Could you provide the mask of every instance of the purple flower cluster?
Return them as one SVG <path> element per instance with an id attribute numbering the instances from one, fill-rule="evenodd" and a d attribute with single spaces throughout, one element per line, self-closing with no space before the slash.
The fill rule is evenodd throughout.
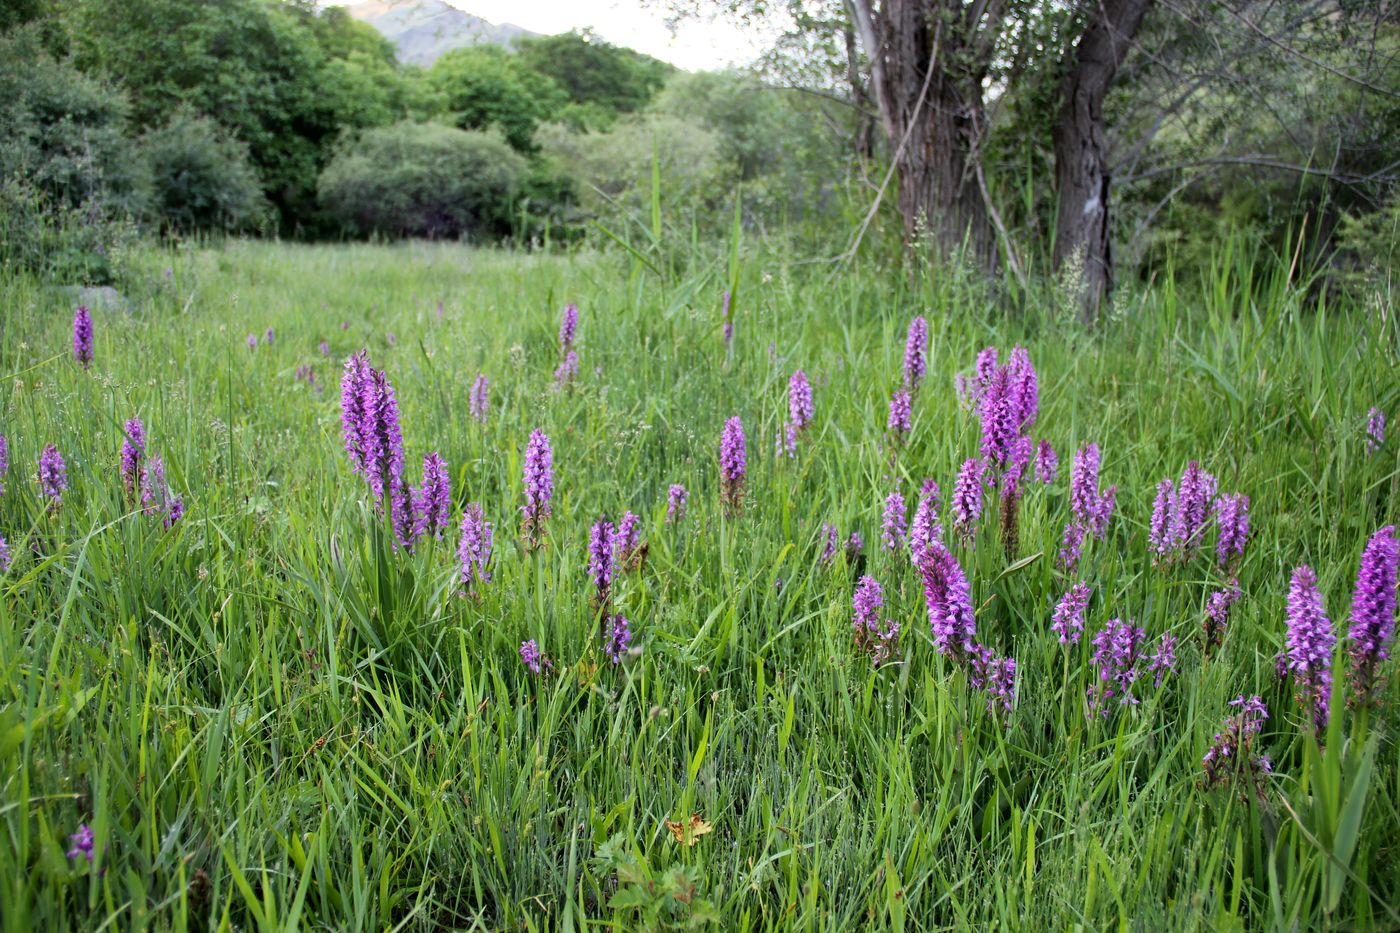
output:
<path id="1" fill-rule="evenodd" d="M 1214 499 L 1218 485 L 1215 477 L 1203 469 L 1197 461 L 1191 460 L 1176 485 L 1168 478 L 1158 484 L 1149 531 L 1149 543 L 1157 561 L 1169 562 L 1188 558 L 1199 546 L 1212 514 L 1211 504 Z M 1232 499 L 1229 508 L 1236 509 L 1243 505 L 1243 531 L 1248 535 L 1247 500 Z M 1232 515 L 1231 535 L 1239 535 L 1240 514 Z M 1231 547 L 1237 544 L 1242 553 L 1244 541 L 1229 541 Z"/>
<path id="2" fill-rule="evenodd" d="M 1250 533 L 1249 497 L 1239 493 L 1221 495 L 1215 502 L 1215 512 L 1218 531 L 1216 550 L 1218 563 L 1223 567 L 1242 559 Z"/>
<path id="3" fill-rule="evenodd" d="M 342 380 L 341 414 L 344 439 L 355 470 L 367 479 L 377 506 L 382 506 L 387 493 L 396 512 L 408 511 L 407 497 L 403 484 L 404 450 L 396 396 L 385 372 L 372 367 L 364 350 L 347 359 Z"/>
<path id="4" fill-rule="evenodd" d="M 480 423 L 486 424 L 489 414 L 489 399 L 490 385 L 488 377 L 483 373 L 478 374 L 469 392 L 469 410 L 470 416 Z"/>
<path id="5" fill-rule="evenodd" d="M 1071 467 L 1070 482 L 1071 521 L 1067 524 L 1062 539 L 1059 560 L 1062 566 L 1070 570 L 1077 566 L 1085 538 L 1091 534 L 1096 538 L 1103 540 L 1116 505 L 1116 485 L 1100 492 L 1099 477 L 1101 456 L 1098 445 L 1091 443 L 1083 446 L 1075 453 Z"/>
<path id="6" fill-rule="evenodd" d="M 449 477 L 446 464 L 438 452 L 430 452 L 423 459 L 423 483 L 412 492 L 413 535 L 415 539 L 426 536 L 440 538 L 450 524 L 451 501 Z"/>
<path id="7" fill-rule="evenodd" d="M 537 643 L 533 638 L 521 644 L 519 652 L 522 661 L 530 672 L 537 675 L 544 673 L 547 669 L 552 668 L 552 662 L 541 652 Z"/>
<path id="8" fill-rule="evenodd" d="M 969 681 L 973 688 L 987 691 L 987 709 L 994 714 L 999 706 L 1006 712 L 1010 712 L 1014 705 L 1017 664 L 1013 658 L 996 656 L 992 649 L 977 643 L 970 652 L 971 668 Z"/>
<path id="9" fill-rule="evenodd" d="M 682 484 L 671 484 L 668 491 L 668 502 L 666 520 L 667 524 L 677 524 L 684 519 L 688 497 L 688 492 Z"/>
<path id="10" fill-rule="evenodd" d="M 578 322 L 578 307 L 572 303 L 565 306 L 562 313 L 559 333 L 560 355 L 565 357 L 571 350 L 575 341 Z"/>
<path id="11" fill-rule="evenodd" d="M 461 582 L 469 587 L 474 580 L 482 585 L 491 583 L 490 563 L 493 545 L 493 526 L 485 517 L 483 507 L 477 503 L 470 503 L 465 507 L 460 529 L 458 552 Z"/>
<path id="12" fill-rule="evenodd" d="M 912 562 L 917 568 L 922 558 L 935 540 L 942 541 L 943 531 L 938 511 L 941 493 L 937 484 L 931 479 L 927 479 L 922 486 L 913 521 L 910 527 L 909 542 Z"/>
<path id="13" fill-rule="evenodd" d="M 1203 626 L 1203 636 L 1205 652 L 1208 656 L 1222 645 L 1225 632 L 1228 626 L 1232 605 L 1242 597 L 1242 591 L 1234 580 L 1229 586 L 1212 592 L 1207 601 Z"/>
<path id="14" fill-rule="evenodd" d="M 143 465 L 147 442 L 143 423 L 138 417 L 126 421 L 124 425 L 125 438 L 122 445 L 120 461 L 120 472 L 127 501 L 134 501 L 141 487 L 144 470 Z"/>
<path id="15" fill-rule="evenodd" d="M 94 356 L 94 344 L 93 325 L 89 310 L 85 305 L 79 305 L 75 312 L 72 329 L 72 342 L 74 359 L 85 369 L 89 368 Z"/>
<path id="16" fill-rule="evenodd" d="M 1279 673 L 1291 675 L 1299 701 L 1310 708 L 1315 727 L 1320 731 L 1327 723 L 1332 684 L 1331 665 L 1336 638 L 1324 608 L 1322 594 L 1318 588 L 1316 575 L 1308 565 L 1299 565 L 1292 574 L 1286 608 L 1287 631 L 1284 650 L 1279 658 Z"/>
<path id="17" fill-rule="evenodd" d="M 800 369 L 793 372 L 789 380 L 788 395 L 789 423 L 796 432 L 801 433 L 809 426 L 815 415 L 815 407 L 810 383 L 804 372 Z"/>
<path id="18" fill-rule="evenodd" d="M 1258 792 L 1261 779 L 1273 770 L 1268 755 L 1256 755 L 1257 738 L 1269 714 L 1262 698 L 1256 695 L 1247 698 L 1241 695 L 1229 703 L 1236 711 L 1226 718 L 1222 731 L 1215 733 L 1211 746 L 1202 758 L 1204 770 L 1203 784 L 1208 788 L 1225 784 L 1233 779 L 1243 778 Z"/>
<path id="19" fill-rule="evenodd" d="M 720 440 L 719 462 L 721 493 L 721 500 L 727 511 L 731 514 L 737 513 L 742 504 L 743 490 L 747 470 L 746 440 L 741 419 L 736 415 L 726 421 Z"/>
<path id="20" fill-rule="evenodd" d="M 1092 705 L 1101 716 L 1109 715 L 1108 702 L 1116 697 L 1120 704 L 1134 704 L 1138 702 L 1132 691 L 1133 684 L 1140 675 L 1138 668 L 1145 635 L 1143 629 L 1131 623 L 1116 618 L 1111 620 L 1093 638 L 1094 651 L 1093 660 L 1099 682 L 1097 689 L 1091 690 Z"/>
<path id="21" fill-rule="evenodd" d="M 1043 484 L 1048 485 L 1054 482 L 1058 474 L 1058 458 L 1054 449 L 1048 440 L 1041 440 L 1036 448 L 1035 463 L 1035 475 L 1037 480 Z"/>
<path id="22" fill-rule="evenodd" d="M 1400 544 L 1396 538 L 1394 525 L 1380 529 L 1371 536 L 1364 549 L 1353 594 L 1348 635 L 1348 648 L 1352 665 L 1352 680 L 1358 698 L 1369 700 L 1376 692 L 1379 668 L 1388 657 L 1395 626 L 1397 572 L 1400 568 Z"/>
<path id="23" fill-rule="evenodd" d="M 185 512 L 183 498 L 173 493 L 167 481 L 163 460 L 159 457 L 150 457 L 142 474 L 141 496 L 144 512 L 149 515 L 160 516 L 164 527 L 169 529 L 179 522 Z"/>
<path id="24" fill-rule="evenodd" d="M 608 618 L 605 624 L 604 641 L 604 652 L 613 664 L 620 664 L 630 648 L 632 636 L 631 627 L 628 619 L 623 614 L 619 613 Z"/>
<path id="25" fill-rule="evenodd" d="M 77 832 L 68 836 L 74 845 L 66 852 L 66 856 L 71 859 L 85 858 L 87 862 L 92 862 L 94 858 L 95 840 L 95 835 L 91 827 L 85 823 L 80 823 Z"/>
<path id="26" fill-rule="evenodd" d="M 911 400 L 909 391 L 905 389 L 900 389 L 895 391 L 890 401 L 887 428 L 893 436 L 896 443 L 901 442 L 909 433 L 912 427 Z"/>
<path id="27" fill-rule="evenodd" d="M 825 566 L 830 564 L 834 558 L 837 550 L 839 536 L 837 528 L 834 524 L 823 523 L 821 527 L 820 538 L 823 544 L 819 557 L 819 563 Z"/>
<path id="28" fill-rule="evenodd" d="M 917 392 L 926 374 L 927 364 L 928 326 L 924 316 L 915 316 L 908 326 L 903 367 L 904 387 L 911 393 Z"/>
<path id="29" fill-rule="evenodd" d="M 6 573 L 10 567 L 12 562 L 12 554 L 10 548 L 3 535 L 0 535 L 0 575 Z"/>
<path id="30" fill-rule="evenodd" d="M 1177 661 L 1175 650 L 1177 645 L 1176 638 L 1170 632 L 1162 633 L 1156 650 L 1149 659 L 1148 672 L 1155 674 L 1154 687 L 1160 687 L 1166 674 L 1175 670 Z"/>
<path id="31" fill-rule="evenodd" d="M 641 541 L 641 522 L 639 517 L 630 510 L 625 512 L 616 530 L 613 541 L 614 558 L 615 566 L 623 571 L 633 570 L 641 565 L 645 551 Z"/>
<path id="32" fill-rule="evenodd" d="M 961 539 L 970 540 L 975 530 L 975 525 L 981 514 L 983 503 L 984 466 L 982 461 L 970 457 L 961 466 L 955 481 L 950 507 L 954 530 Z"/>
<path id="33" fill-rule="evenodd" d="M 1382 410 L 1377 407 L 1373 407 L 1369 410 L 1365 432 L 1365 442 L 1368 455 L 1374 454 L 1383 446 L 1385 438 L 1386 418 Z"/>
<path id="34" fill-rule="evenodd" d="M 603 515 L 592 526 L 588 551 L 589 559 L 589 571 L 596 590 L 595 605 L 606 606 L 608 602 L 614 570 L 614 541 L 616 533 L 616 526 Z"/>
<path id="35" fill-rule="evenodd" d="M 873 577 L 863 576 L 859 581 L 853 600 L 853 632 L 857 649 L 870 656 L 872 664 L 876 666 L 889 662 L 897 656 L 899 624 L 892 620 L 882 620 L 883 596 L 880 585 Z"/>
<path id="36" fill-rule="evenodd" d="M 579 371 L 579 360 L 577 352 L 570 348 L 565 354 L 554 374 L 555 389 L 562 389 L 568 386 L 577 378 Z"/>
<path id="37" fill-rule="evenodd" d="M 52 510 L 61 505 L 63 493 L 68 489 L 66 463 L 54 444 L 49 444 L 43 450 L 38 460 L 38 481 L 41 495 L 49 500 L 49 509 Z"/>
<path id="38" fill-rule="evenodd" d="M 1075 584 L 1062 595 L 1053 612 L 1051 628 L 1061 644 L 1077 644 L 1084 630 L 1085 614 L 1092 591 L 1090 587 L 1081 582 Z"/>
<path id="39" fill-rule="evenodd" d="M 895 490 L 885 500 L 882 517 L 882 528 L 881 539 L 885 550 L 896 551 L 903 547 L 907 538 L 907 506 L 903 495 Z"/>
<path id="40" fill-rule="evenodd" d="M 960 662 L 971 654 L 975 642 L 976 626 L 969 583 L 962 569 L 951 552 L 939 542 L 933 541 L 920 557 L 918 568 L 922 578 L 928 616 L 935 646 L 940 653 L 948 654 Z"/>
<path id="41" fill-rule="evenodd" d="M 522 507 L 522 534 L 527 550 L 538 545 L 542 540 L 547 519 L 551 514 L 554 483 L 553 472 L 553 456 L 549 438 L 539 428 L 531 432 L 525 455 L 523 477 L 525 503 Z"/>

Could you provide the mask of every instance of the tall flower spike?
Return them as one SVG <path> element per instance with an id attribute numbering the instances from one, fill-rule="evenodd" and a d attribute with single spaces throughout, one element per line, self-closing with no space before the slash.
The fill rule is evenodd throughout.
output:
<path id="1" fill-rule="evenodd" d="M 578 307 L 572 303 L 565 306 L 562 313 L 559 334 L 560 352 L 562 356 L 566 355 L 572 348 L 575 340 L 578 322 Z"/>
<path id="2" fill-rule="evenodd" d="M 438 452 L 430 452 L 423 459 L 423 484 L 414 491 L 412 505 L 415 522 L 415 536 L 429 536 L 440 538 L 450 523 L 451 500 L 449 476 L 446 464 Z"/>
<path id="3" fill-rule="evenodd" d="M 967 658 L 973 649 L 976 636 L 976 627 L 969 583 L 955 557 L 939 542 L 933 542 L 922 556 L 918 569 L 922 578 L 929 621 L 935 647 L 941 653 L 950 655 L 959 662 Z"/>
<path id="4" fill-rule="evenodd" d="M 1223 644 L 1224 635 L 1228 626 L 1231 609 L 1234 603 L 1241 598 L 1242 593 L 1236 581 L 1231 581 L 1230 585 L 1225 588 L 1214 591 L 1208 598 L 1202 627 L 1205 653 L 1208 657 Z"/>
<path id="5" fill-rule="evenodd" d="M 688 495 L 686 488 L 680 484 L 672 484 L 669 488 L 666 520 L 667 524 L 677 524 L 684 519 Z"/>
<path id="6" fill-rule="evenodd" d="M 554 374 L 555 388 L 560 389 L 567 387 L 577 378 L 579 371 L 579 359 L 576 351 L 570 349 L 565 353 L 563 361 L 559 365 Z"/>
<path id="7" fill-rule="evenodd" d="M 985 388 L 980 403 L 981 437 L 980 452 L 988 467 L 994 472 L 1004 469 L 1010 461 L 1013 446 L 1018 436 L 1016 401 L 1012 395 L 1009 369 L 1000 366 L 993 375 L 992 380 Z"/>
<path id="8" fill-rule="evenodd" d="M 549 660 L 542 654 L 537 643 L 533 638 L 521 643 L 519 651 L 522 661 L 530 672 L 537 675 L 542 673 L 550 664 Z"/>
<path id="9" fill-rule="evenodd" d="M 1287 602 L 1285 649 L 1280 658 L 1280 670 L 1292 674 L 1299 701 L 1310 707 L 1315 727 L 1320 730 L 1326 726 L 1331 693 L 1331 667 L 1335 638 L 1330 621 L 1325 612 L 1315 573 L 1306 565 L 1299 565 L 1292 574 Z"/>
<path id="10" fill-rule="evenodd" d="M 1007 365 L 1009 376 L 1012 407 L 1015 413 L 1017 430 L 1027 432 L 1037 419 L 1039 406 L 1038 377 L 1027 352 L 1023 347 L 1017 346 L 1011 352 Z"/>
<path id="11" fill-rule="evenodd" d="M 1216 501 L 1215 511 L 1218 528 L 1218 534 L 1216 551 L 1218 562 L 1222 567 L 1243 558 L 1250 531 L 1250 522 L 1249 511 L 1250 500 L 1247 495 L 1237 493 L 1220 496 Z"/>
<path id="12" fill-rule="evenodd" d="M 823 522 L 820 533 L 823 546 L 819 556 L 819 562 L 823 565 L 828 565 L 834 558 L 837 550 L 838 538 L 838 531 L 835 525 Z"/>
<path id="13" fill-rule="evenodd" d="M 625 512 L 617 527 L 614 538 L 614 554 L 617 568 L 623 571 L 634 570 L 641 564 L 644 551 L 640 537 L 641 523 L 640 518 L 630 510 Z"/>
<path id="14" fill-rule="evenodd" d="M 727 420 L 720 439 L 719 462 L 721 490 L 721 500 L 727 511 L 735 514 L 742 504 L 743 490 L 747 469 L 746 441 L 742 421 L 738 415 Z"/>
<path id="15" fill-rule="evenodd" d="M 49 509 L 52 510 L 61 504 L 63 494 L 68 487 L 65 461 L 54 445 L 50 444 L 45 447 L 38 461 L 38 481 L 41 495 L 49 500 Z"/>
<path id="16" fill-rule="evenodd" d="M 554 486 L 552 450 L 548 436 L 536 428 L 530 436 L 525 455 L 523 483 L 525 504 L 522 508 L 522 536 L 528 549 L 538 545 L 542 540 L 546 521 L 551 513 L 551 503 Z"/>
<path id="17" fill-rule="evenodd" d="M 341 413 L 343 436 L 355 472 L 367 477 L 369 471 L 370 415 L 366 407 L 371 398 L 371 393 L 367 391 L 371 368 L 364 350 L 354 354 L 346 360 L 341 383 Z"/>
<path id="18" fill-rule="evenodd" d="M 623 614 L 619 613 L 610 617 L 605 624 L 605 642 L 604 651 L 612 664 L 620 664 L 629 650 L 632 636 L 629 620 Z"/>
<path id="19" fill-rule="evenodd" d="M 923 484 L 910 528 L 909 541 L 912 563 L 917 567 L 933 541 L 942 539 L 943 531 L 938 512 L 941 494 L 938 484 L 929 478 Z"/>
<path id="20" fill-rule="evenodd" d="M 887 422 L 887 428 L 893 435 L 896 443 L 901 442 L 910 432 L 912 425 L 911 400 L 909 391 L 900 388 L 894 392 L 889 404 L 889 412 Z"/>
<path id="21" fill-rule="evenodd" d="M 815 408 L 810 384 L 804 372 L 800 369 L 795 371 L 790 378 L 788 396 L 789 418 L 794 429 L 799 433 L 805 430 L 814 418 Z"/>
<path id="22" fill-rule="evenodd" d="M 1073 585 L 1061 598 L 1053 611 L 1051 628 L 1061 644 L 1077 644 L 1083 634 L 1085 613 L 1092 591 L 1090 587 L 1081 582 Z"/>
<path id="23" fill-rule="evenodd" d="M 1132 694 L 1132 686 L 1139 676 L 1138 665 L 1145 631 L 1129 621 L 1113 618 L 1093 639 L 1094 650 L 1093 663 L 1097 669 L 1099 684 L 1097 690 L 1091 692 L 1094 708 L 1103 716 L 1108 716 L 1107 702 L 1116 697 L 1120 704 L 1136 704 L 1139 700 Z"/>
<path id="24" fill-rule="evenodd" d="M 1046 440 L 1041 440 L 1036 450 L 1035 471 L 1036 479 L 1043 484 L 1051 484 L 1056 480 L 1058 472 L 1058 458 L 1052 445 Z"/>
<path id="25" fill-rule="evenodd" d="M 85 305 L 79 305 L 75 312 L 73 323 L 72 344 L 75 361 L 82 365 L 84 369 L 89 368 L 94 356 L 93 324 L 88 309 Z"/>
<path id="26" fill-rule="evenodd" d="M 1172 517 L 1176 509 L 1176 496 L 1174 482 L 1168 478 L 1161 481 L 1158 485 L 1149 528 L 1149 545 L 1155 557 L 1159 559 L 1166 557 L 1172 551 L 1171 528 Z"/>
<path id="27" fill-rule="evenodd" d="M 955 482 L 951 505 L 951 512 L 953 516 L 953 527 L 959 537 L 965 540 L 971 539 L 982 510 L 982 503 L 984 468 L 982 462 L 974 458 L 970 458 L 962 464 Z"/>
<path id="28" fill-rule="evenodd" d="M 907 535 L 907 505 L 902 494 L 895 490 L 885 500 L 882 517 L 882 530 L 881 539 L 885 550 L 895 551 L 903 548 Z"/>
<path id="29" fill-rule="evenodd" d="M 592 527 L 588 552 L 589 558 L 589 572 L 596 591 L 596 604 L 602 606 L 607 604 L 614 573 L 614 552 L 616 527 L 602 514 Z"/>
<path id="30" fill-rule="evenodd" d="M 477 421 L 483 424 L 487 422 L 489 414 L 489 397 L 490 385 L 488 377 L 483 373 L 479 373 L 471 387 L 469 399 L 469 414 Z"/>
<path id="31" fill-rule="evenodd" d="M 976 358 L 974 372 L 974 386 L 970 393 L 971 400 L 975 402 L 980 399 L 982 393 L 991 383 L 998 366 L 998 352 L 995 347 L 989 346 L 980 351 Z"/>
<path id="32" fill-rule="evenodd" d="M 1079 522 L 1087 527 L 1091 526 L 1099 504 L 1099 484 L 1100 452 L 1097 444 L 1089 443 L 1077 450 L 1072 461 L 1070 480 L 1070 504 L 1073 515 Z"/>
<path id="33" fill-rule="evenodd" d="M 1397 572 L 1400 568 L 1400 544 L 1395 537 L 1395 526 L 1380 528 L 1369 540 L 1363 551 L 1353 596 L 1348 634 L 1348 648 L 1352 664 L 1352 682 L 1357 697 L 1367 701 L 1375 695 L 1379 679 L 1379 668 L 1388 657 L 1395 626 Z"/>
<path id="34" fill-rule="evenodd" d="M 461 534 L 458 549 L 461 582 L 468 587 L 474 582 L 483 585 L 491 583 L 490 563 L 493 545 L 493 526 L 485 517 L 483 507 L 478 503 L 471 503 L 466 506 L 460 528 Z"/>
<path id="35" fill-rule="evenodd" d="M 907 333 L 903 367 L 904 387 L 911 393 L 917 392 L 925 376 L 927 368 L 926 350 L 928 342 L 928 331 L 927 322 L 923 316 L 917 316 L 910 322 Z"/>
<path id="36" fill-rule="evenodd" d="M 377 504 L 382 506 L 387 496 L 391 506 L 400 516 L 400 525 L 411 525 L 411 517 L 401 515 L 404 510 L 402 501 L 406 495 L 403 482 L 404 452 L 398 407 L 394 390 L 385 372 L 371 367 L 362 388 L 364 399 L 362 404 L 365 418 L 362 440 L 366 449 L 367 478 Z"/>
<path id="37" fill-rule="evenodd" d="M 121 451 L 120 469 L 124 490 L 128 501 L 133 501 L 138 493 L 141 483 L 142 463 L 146 450 L 146 437 L 142 421 L 138 417 L 126 421 L 124 425 L 124 438 Z"/>

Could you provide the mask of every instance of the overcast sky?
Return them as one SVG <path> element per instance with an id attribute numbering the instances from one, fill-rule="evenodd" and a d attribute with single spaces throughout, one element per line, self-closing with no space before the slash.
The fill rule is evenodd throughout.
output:
<path id="1" fill-rule="evenodd" d="M 633 48 L 690 70 L 712 69 L 749 62 L 763 50 L 765 37 L 741 29 L 725 21 L 688 21 L 680 24 L 674 37 L 667 27 L 665 11 L 658 4 L 632 0 L 444 0 L 451 5 L 496 24 L 511 23 L 537 33 L 552 34 L 588 27 L 612 43 Z M 343 4 L 351 0 L 321 0 Z"/>

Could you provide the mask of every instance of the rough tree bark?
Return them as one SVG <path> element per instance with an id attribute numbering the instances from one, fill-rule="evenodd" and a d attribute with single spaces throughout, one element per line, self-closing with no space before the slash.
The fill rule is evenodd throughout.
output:
<path id="1" fill-rule="evenodd" d="M 871 87 L 894 161 L 899 187 L 898 202 L 907 245 L 914 247 L 922 234 L 932 238 L 934 251 L 950 256 L 965 247 L 985 269 L 995 267 L 995 241 L 976 174 L 977 130 L 985 125 L 982 88 L 1006 10 L 1006 0 L 848 0 L 848 6 L 871 64 Z"/>
<path id="2" fill-rule="evenodd" d="M 870 110 L 871 105 L 862 76 L 854 29 L 848 22 L 843 29 L 843 35 L 847 60 L 847 80 L 850 86 L 853 104 L 857 112 L 857 125 L 854 144 L 857 155 L 861 160 L 869 161 L 874 155 L 874 118 Z"/>
<path id="3" fill-rule="evenodd" d="M 1096 0 L 1087 26 L 1065 56 L 1065 77 L 1060 89 L 1060 109 L 1053 133 L 1057 187 L 1059 202 L 1053 260 L 1057 269 L 1073 257 L 1082 257 L 1083 277 L 1080 313 L 1085 320 L 1095 320 L 1103 303 L 1108 300 L 1113 284 L 1113 260 L 1110 236 L 1110 184 L 1103 104 L 1109 87 L 1152 0 Z"/>

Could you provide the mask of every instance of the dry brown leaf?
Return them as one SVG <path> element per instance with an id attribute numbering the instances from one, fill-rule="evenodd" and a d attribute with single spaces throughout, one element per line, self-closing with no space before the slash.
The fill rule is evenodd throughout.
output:
<path id="1" fill-rule="evenodd" d="M 694 846 L 698 841 L 699 837 L 713 831 L 713 825 L 705 821 L 698 813 L 694 813 L 686 820 L 677 822 L 673 821 L 665 821 L 666 828 L 670 831 L 676 842 L 687 846 Z"/>

